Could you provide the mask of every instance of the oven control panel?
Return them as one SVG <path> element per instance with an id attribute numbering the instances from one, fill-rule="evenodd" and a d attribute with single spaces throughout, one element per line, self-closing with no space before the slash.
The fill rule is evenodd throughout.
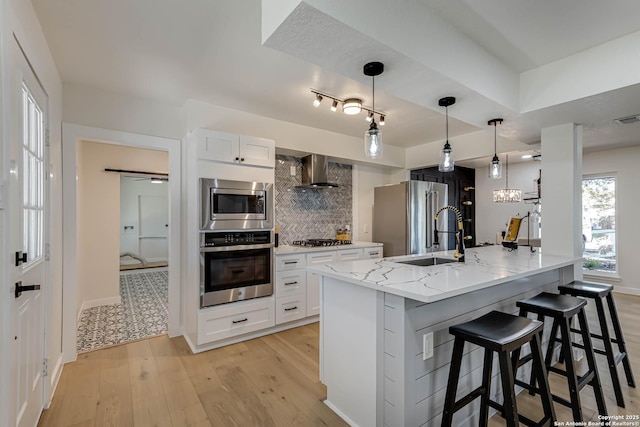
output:
<path id="1" fill-rule="evenodd" d="M 247 245 L 266 244 L 271 243 L 271 230 L 265 231 L 241 231 L 227 232 L 223 231 L 219 232 L 209 232 L 201 233 L 201 247 L 209 247 L 232 246 Z"/>

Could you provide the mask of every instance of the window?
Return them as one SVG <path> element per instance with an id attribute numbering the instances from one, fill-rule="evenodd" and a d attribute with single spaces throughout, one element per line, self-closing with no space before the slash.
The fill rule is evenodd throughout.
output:
<path id="1" fill-rule="evenodd" d="M 23 142 L 22 146 L 23 156 L 23 250 L 28 254 L 27 265 L 42 259 L 43 254 L 44 216 L 44 131 L 43 112 L 27 87 L 24 83 L 22 88 L 23 122 Z"/>
<path id="2" fill-rule="evenodd" d="M 583 270 L 588 274 L 617 274 L 616 227 L 616 176 L 608 175 L 606 176 L 592 176 L 583 178 L 582 185 L 582 217 L 583 265 Z"/>

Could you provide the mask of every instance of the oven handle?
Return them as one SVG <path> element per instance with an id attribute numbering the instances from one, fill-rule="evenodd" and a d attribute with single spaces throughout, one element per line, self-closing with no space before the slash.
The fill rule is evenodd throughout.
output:
<path id="1" fill-rule="evenodd" d="M 247 245 L 223 246 L 217 247 L 201 247 L 200 250 L 201 253 L 210 252 L 237 251 L 242 250 L 256 249 L 260 249 L 273 248 L 275 244 L 271 243 L 267 243 L 269 244 Z"/>

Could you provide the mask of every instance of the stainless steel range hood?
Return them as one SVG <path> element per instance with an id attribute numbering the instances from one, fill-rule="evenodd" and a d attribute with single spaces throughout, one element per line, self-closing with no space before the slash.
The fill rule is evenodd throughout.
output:
<path id="1" fill-rule="evenodd" d="M 302 185 L 298 188 L 316 188 L 320 189 L 327 188 L 334 188 L 339 186 L 337 184 L 328 182 L 328 161 L 327 157 L 323 155 L 312 154 L 302 158 Z"/>

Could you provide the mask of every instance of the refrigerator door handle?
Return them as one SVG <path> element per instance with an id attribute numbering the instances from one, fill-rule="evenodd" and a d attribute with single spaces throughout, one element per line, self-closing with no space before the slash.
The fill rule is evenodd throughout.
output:
<path id="1" fill-rule="evenodd" d="M 439 200 L 438 199 L 438 191 L 431 191 L 427 193 L 427 205 L 428 207 L 427 212 L 428 218 L 426 218 L 426 225 L 425 229 L 426 233 L 426 243 L 427 249 L 433 250 L 433 234 L 434 230 L 432 229 L 433 219 L 435 215 Z"/>

